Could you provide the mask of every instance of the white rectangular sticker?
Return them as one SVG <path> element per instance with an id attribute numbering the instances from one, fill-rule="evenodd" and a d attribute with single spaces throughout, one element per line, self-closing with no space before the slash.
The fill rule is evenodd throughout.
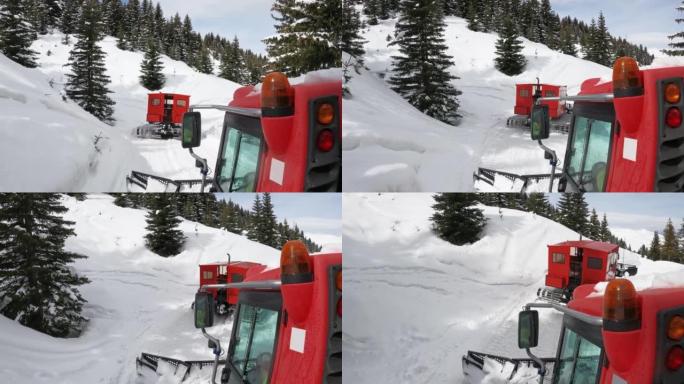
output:
<path id="1" fill-rule="evenodd" d="M 283 182 L 285 163 L 277 159 L 273 158 L 271 161 L 270 180 L 282 186 Z"/>
<path id="2" fill-rule="evenodd" d="M 623 157 L 624 159 L 636 162 L 637 154 L 637 145 L 638 143 L 636 139 L 626 138 L 625 138 L 623 146 Z"/>
<path id="3" fill-rule="evenodd" d="M 300 353 L 304 353 L 304 348 L 306 335 L 306 331 L 304 329 L 300 329 L 293 326 L 291 333 L 290 344 L 290 349 Z"/>

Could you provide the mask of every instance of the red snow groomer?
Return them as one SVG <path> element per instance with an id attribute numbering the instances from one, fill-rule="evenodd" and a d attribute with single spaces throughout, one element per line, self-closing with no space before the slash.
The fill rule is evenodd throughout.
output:
<path id="1" fill-rule="evenodd" d="M 258 86 L 248 86 L 237 89 L 229 105 L 192 105 L 189 112 L 184 115 L 182 129 L 182 148 L 188 148 L 202 176 L 202 180 L 172 180 L 135 171 L 127 179 L 128 189 L 132 191 L 203 191 L 207 185 L 214 192 L 340 192 L 342 187 L 342 80 L 324 79 L 292 85 L 283 73 L 274 72 L 265 76 L 263 83 Z M 209 169 L 207 160 L 195 154 L 192 149 L 199 147 L 201 142 L 201 114 L 197 111 L 204 109 L 225 111 L 224 124 L 213 177 L 209 177 Z"/>
<path id="2" fill-rule="evenodd" d="M 507 125 L 514 127 L 529 127 L 531 113 L 537 99 L 544 97 L 552 97 L 565 98 L 567 95 L 567 87 L 548 84 L 541 84 L 537 78 L 537 83 L 520 84 L 516 84 L 516 98 L 514 110 L 514 115 L 507 120 Z M 557 100 L 548 100 L 541 103 L 543 105 L 548 105 L 551 122 L 551 128 L 558 131 L 567 132 L 569 127 L 571 118 L 567 105 Z"/>
<path id="3" fill-rule="evenodd" d="M 195 298 L 194 326 L 201 330 L 214 354 L 214 360 L 198 361 L 183 361 L 144 353 L 137 360 L 138 375 L 164 375 L 168 378 L 170 372 L 181 381 L 211 367 L 211 377 L 207 382 L 216 383 L 218 369 L 221 365 L 220 384 L 265 383 L 287 383 L 342 384 L 342 253 L 333 253 L 309 255 L 305 245 L 300 241 L 288 241 L 281 251 L 280 268 L 249 273 L 243 282 L 202 286 Z M 205 330 L 214 325 L 214 295 L 206 290 L 212 288 L 235 289 L 239 291 L 231 335 L 211 336 Z M 222 349 L 221 340 L 229 339 L 227 352 Z M 226 360 L 218 360 L 225 351 Z"/>
<path id="4" fill-rule="evenodd" d="M 498 378 L 506 376 L 509 382 L 570 384 L 574 383 L 629 384 L 653 383 L 662 384 L 684 384 L 684 287 L 654 288 L 637 291 L 632 283 L 624 278 L 610 281 L 602 294 L 594 293 L 594 285 L 583 285 L 575 289 L 572 300 L 565 306 L 552 303 L 527 303 L 518 318 L 518 347 L 526 351 L 528 358 L 511 358 L 470 351 L 462 359 L 463 372 L 468 383 L 479 383 L 489 374 L 493 374 Z M 562 314 L 562 328 L 555 357 L 540 358 L 530 350 L 538 345 L 540 322 L 538 308 L 552 309 Z M 493 372 L 499 365 L 507 367 L 505 372 Z M 538 379 L 528 374 L 538 372 Z"/>
<path id="5" fill-rule="evenodd" d="M 189 110 L 190 104 L 190 96 L 180 94 L 160 93 L 148 93 L 147 124 L 140 126 L 136 129 L 136 136 L 144 138 L 154 138 L 167 139 L 180 137 L 180 133 L 184 114 Z"/>
<path id="6" fill-rule="evenodd" d="M 614 244 L 589 240 L 580 240 L 578 241 L 567 241 L 556 244 L 548 245 L 548 272 L 545 279 L 545 287 L 538 290 L 537 294 L 542 300 L 565 303 L 569 301 L 575 288 L 583 284 L 593 284 L 604 281 L 608 281 L 626 274 L 631 275 L 637 274 L 637 266 L 619 263 L 619 246 Z"/>
<path id="7" fill-rule="evenodd" d="M 228 283 L 238 283 L 244 281 L 248 271 L 255 273 L 267 267 L 258 263 L 238 261 L 228 261 L 203 264 L 199 265 L 199 286 L 227 284 Z M 232 312 L 238 300 L 238 289 L 209 288 L 205 291 L 212 294 L 216 307 L 216 313 L 221 315 Z"/>
<path id="8" fill-rule="evenodd" d="M 684 192 L 684 122 L 682 116 L 684 105 L 683 89 L 684 85 L 684 66 L 640 70 L 635 58 L 623 57 L 614 62 L 612 81 L 604 82 L 599 78 L 584 80 L 579 95 L 562 97 L 542 97 L 537 100 L 531 114 L 531 138 L 538 142 L 551 166 L 551 173 L 544 175 L 521 175 L 481 168 L 474 175 L 475 181 L 482 181 L 495 186 L 498 175 L 513 182 L 521 180 L 524 192 L 532 182 L 548 181 L 549 192 L 553 192 L 556 185 L 559 192 Z M 549 107 L 542 102 L 555 101 L 574 101 L 572 119 L 561 174 L 556 175 L 556 167 L 559 162 L 555 151 L 543 145 L 542 140 L 547 139 L 551 128 Z"/>

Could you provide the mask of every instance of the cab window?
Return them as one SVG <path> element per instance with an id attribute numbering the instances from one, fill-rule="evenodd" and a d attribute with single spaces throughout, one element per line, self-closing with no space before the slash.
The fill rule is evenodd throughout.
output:
<path id="1" fill-rule="evenodd" d="M 230 383 L 269 384 L 278 324 L 278 311 L 245 304 L 241 304 L 236 324 L 237 328 L 233 342 L 235 344 L 230 361 L 239 378 L 232 374 Z"/>
<path id="2" fill-rule="evenodd" d="M 600 361 L 602 351 L 600 347 L 587 340 L 567 327 L 564 332 L 558 364 L 557 373 L 554 379 L 554 384 L 596 384 L 599 373 Z"/>
<path id="3" fill-rule="evenodd" d="M 578 115 L 575 119 L 573 130 L 572 144 L 570 148 L 570 156 L 568 164 L 568 175 L 581 191 L 594 192 L 603 192 L 605 187 L 612 126 L 610 122 L 593 119 Z"/>
<path id="4" fill-rule="evenodd" d="M 221 156 L 218 160 L 217 182 L 223 192 L 254 192 L 256 188 L 260 155 L 261 155 L 262 143 L 258 119 L 227 114 L 224 130 L 226 131 L 222 145 Z"/>

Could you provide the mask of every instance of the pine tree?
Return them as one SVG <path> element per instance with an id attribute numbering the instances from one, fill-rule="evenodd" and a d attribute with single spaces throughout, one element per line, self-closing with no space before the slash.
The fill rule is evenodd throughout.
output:
<path id="1" fill-rule="evenodd" d="M 451 57 L 445 53 L 447 49 L 443 33 L 445 27 L 441 4 L 439 0 L 402 0 L 401 4 L 402 14 L 396 25 L 397 39 L 391 45 L 398 44 L 400 55 L 392 57 L 393 61 L 394 73 L 389 81 L 393 90 L 400 94 L 412 105 L 427 115 L 444 122 L 455 124 L 459 116 L 457 112 L 459 105 L 457 97 L 460 93 L 452 86 L 451 81 L 458 78 L 452 75 L 448 70 L 452 64 Z"/>
<path id="2" fill-rule="evenodd" d="M 654 231 L 654 236 L 651 243 L 649 250 L 648 258 L 651 260 L 656 261 L 661 260 L 660 247 L 660 240 L 657 231 Z"/>
<path id="3" fill-rule="evenodd" d="M 441 193 L 434 196 L 435 203 L 432 207 L 434 212 L 430 219 L 433 223 L 432 227 L 434 232 L 442 239 L 456 245 L 461 245 L 475 242 L 479 240 L 479 237 L 486 224 L 486 219 L 481 210 L 476 205 L 478 201 L 478 195 L 469 193 Z"/>
<path id="4" fill-rule="evenodd" d="M 152 203 L 148 212 L 146 220 L 147 225 L 146 229 L 148 232 L 145 236 L 147 248 L 161 256 L 165 257 L 174 256 L 180 253 L 184 244 L 185 238 L 182 231 L 177 228 L 181 221 L 177 216 L 175 208 L 166 194 L 157 194 L 152 197 Z"/>
<path id="5" fill-rule="evenodd" d="M 600 241 L 606 242 L 610 241 L 612 235 L 609 229 L 606 215 L 604 212 L 603 218 L 601 222 L 600 229 Z"/>
<path id="6" fill-rule="evenodd" d="M 166 80 L 165 76 L 163 73 L 163 66 L 161 62 L 161 57 L 156 44 L 151 37 L 148 41 L 148 46 L 141 64 L 141 69 L 140 84 L 147 89 L 151 91 L 159 90 L 163 88 Z"/>
<path id="7" fill-rule="evenodd" d="M 509 76 L 513 76 L 522 73 L 526 64 L 526 58 L 521 54 L 523 47 L 522 42 L 519 38 L 516 27 L 510 18 L 506 16 L 500 36 L 496 44 L 496 52 L 495 65 L 498 70 Z"/>
<path id="8" fill-rule="evenodd" d="M 24 12 L 21 0 L 0 0 L 0 51 L 10 59 L 26 67 L 33 68 L 37 66 L 35 59 L 37 53 L 30 48 L 32 43 L 37 37 Z"/>
<path id="9" fill-rule="evenodd" d="M 264 40 L 271 63 L 272 69 L 281 71 L 290 76 L 296 76 L 311 71 L 328 68 L 341 67 L 341 36 L 340 0 L 332 0 L 303 1 L 295 0 L 275 0 L 272 10 L 273 16 L 277 23 L 275 27 L 277 34 Z"/>
<path id="10" fill-rule="evenodd" d="M 643 244 L 642 244 L 637 253 L 643 257 L 647 257 L 648 255 L 648 251 L 647 247 Z"/>
<path id="11" fill-rule="evenodd" d="M 263 193 L 262 202 L 262 207 L 260 225 L 259 232 L 260 230 L 260 243 L 276 248 L 280 248 L 284 243 L 280 243 L 277 234 L 277 220 L 275 215 L 270 193 Z"/>
<path id="12" fill-rule="evenodd" d="M 684 31 L 682 32 L 678 32 L 672 35 L 668 35 L 668 39 L 672 41 L 667 45 L 672 49 L 663 50 L 664 53 L 671 56 L 684 56 Z M 681 5 L 676 8 L 676 12 L 684 12 L 684 0 Z M 684 22 L 684 18 L 679 16 L 675 18 L 677 24 Z"/>
<path id="13" fill-rule="evenodd" d="M 84 109 L 105 123 L 113 124 L 114 120 L 112 116 L 114 103 L 107 94 L 112 92 L 107 87 L 110 81 L 107 75 L 104 61 L 105 54 L 98 44 L 102 37 L 102 25 L 97 0 L 87 0 L 83 6 L 77 34 L 77 42 L 71 52 L 68 62 L 71 68 L 71 73 L 67 75 L 66 93 L 69 98 L 75 101 Z"/>
<path id="14" fill-rule="evenodd" d="M 559 48 L 562 53 L 573 56 L 577 56 L 577 51 L 575 45 L 575 41 L 572 35 L 572 32 L 567 28 L 562 28 L 560 33 L 560 37 Z"/>
<path id="15" fill-rule="evenodd" d="M 663 241 L 660 250 L 661 259 L 664 260 L 676 262 L 679 261 L 679 246 L 676 235 L 675 229 L 671 220 L 672 219 L 668 219 L 667 223 L 663 231 Z"/>
<path id="16" fill-rule="evenodd" d="M 678 231 L 677 230 L 677 235 L 679 246 L 679 253 L 678 262 L 680 263 L 684 263 L 684 218 L 680 227 Z"/>
<path id="17" fill-rule="evenodd" d="M 557 221 L 572 230 L 585 236 L 590 236 L 587 232 L 588 224 L 588 206 L 582 193 L 566 193 L 561 195 L 558 205 L 557 217 Z"/>
<path id="18" fill-rule="evenodd" d="M 598 218 L 598 216 L 595 209 L 592 210 L 588 224 L 588 237 L 596 241 L 601 241 L 603 236 L 602 237 L 602 232 L 601 223 Z"/>
<path id="19" fill-rule="evenodd" d="M 1 194 L 0 199 L 0 304 L 0 313 L 7 317 L 33 329 L 58 337 L 74 336 L 79 333 L 86 319 L 81 315 L 82 305 L 86 302 L 76 287 L 90 282 L 87 278 L 77 275 L 70 266 L 74 261 L 87 257 L 64 249 L 66 239 L 76 234 L 71 227 L 74 223 L 63 219 L 62 215 L 68 210 L 60 202 L 61 197 L 56 194 Z"/>
<path id="20" fill-rule="evenodd" d="M 525 205 L 527 211 L 532 212 L 543 217 L 550 218 L 552 217 L 553 211 L 551 204 L 549 203 L 547 195 L 543 193 L 534 192 L 529 194 L 527 199 Z"/>
<path id="21" fill-rule="evenodd" d="M 358 74 L 363 65 L 363 56 L 365 52 L 363 47 L 364 41 L 360 35 L 361 23 L 359 15 L 354 6 L 354 2 L 349 0 L 342 0 L 341 52 L 350 55 L 350 65 Z M 349 81 L 351 77 L 345 65 L 345 83 Z"/>
<path id="22" fill-rule="evenodd" d="M 605 19 L 601 11 L 597 25 L 593 19 L 589 32 L 588 47 L 586 47 L 587 52 L 585 59 L 592 61 L 605 66 L 611 66 L 612 62 L 611 45 L 611 38 L 607 30 Z"/>
<path id="23" fill-rule="evenodd" d="M 259 194 L 256 194 L 251 213 L 251 221 L 248 230 L 247 235 L 248 239 L 259 242 L 260 238 L 260 234 L 262 215 L 262 210 L 263 212 L 261 197 Z"/>
<path id="24" fill-rule="evenodd" d="M 209 74 L 213 74 L 213 63 L 211 60 L 209 49 L 204 46 L 200 51 L 196 67 L 201 73 Z"/>

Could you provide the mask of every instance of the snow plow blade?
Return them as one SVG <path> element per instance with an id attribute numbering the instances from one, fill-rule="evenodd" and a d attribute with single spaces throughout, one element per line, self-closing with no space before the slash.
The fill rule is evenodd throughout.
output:
<path id="1" fill-rule="evenodd" d="M 531 359 L 521 358 L 510 358 L 493 355 L 472 351 L 468 351 L 466 355 L 462 357 L 462 366 L 464 375 L 467 383 L 474 384 L 479 384 L 486 378 L 490 379 L 495 378 L 510 383 L 539 384 L 540 368 L 536 362 Z M 555 362 L 555 358 L 542 358 L 545 368 L 544 383 L 551 383 L 553 368 Z"/>
<path id="2" fill-rule="evenodd" d="M 126 177 L 127 188 L 128 192 L 170 192 L 174 193 L 189 192 L 200 192 L 202 185 L 202 179 L 190 180 L 173 180 L 140 172 L 136 171 L 132 171 L 130 175 Z M 207 185 L 211 185 L 212 180 L 208 179 L 206 180 Z"/>
<path id="3" fill-rule="evenodd" d="M 180 139 L 181 131 L 181 127 L 170 126 L 166 126 L 159 124 L 146 124 L 140 126 L 135 129 L 135 135 L 140 138 L 169 139 L 175 138 L 176 139 Z"/>
<path id="4" fill-rule="evenodd" d="M 530 189 L 536 191 L 544 192 L 548 191 L 548 184 L 551 178 L 551 174 L 540 174 L 520 175 L 512 173 L 494 170 L 486 168 L 478 168 L 477 172 L 473 174 L 473 179 L 477 189 L 486 192 L 487 186 L 494 187 L 499 191 L 512 191 L 524 193 Z M 556 181 L 563 175 L 558 173 L 553 176 Z"/>
<path id="5" fill-rule="evenodd" d="M 634 276 L 638 273 L 638 269 L 636 265 L 629 264 L 619 263 L 617 265 L 617 276 L 619 277 L 630 276 Z"/>
<path id="6" fill-rule="evenodd" d="M 135 384 L 157 383 L 163 376 L 163 383 L 169 383 L 174 382 L 181 383 L 185 380 L 192 374 L 204 370 L 210 373 L 215 362 L 210 360 L 184 361 L 146 353 L 142 353 L 140 357 L 136 359 L 136 369 L 139 380 Z M 220 360 L 218 364 L 225 364 L 225 360 Z"/>
<path id="7" fill-rule="evenodd" d="M 560 304 L 564 304 L 568 303 L 571 297 L 568 291 L 566 290 L 554 288 L 539 288 L 537 292 L 537 296 L 540 300 L 552 303 Z"/>

